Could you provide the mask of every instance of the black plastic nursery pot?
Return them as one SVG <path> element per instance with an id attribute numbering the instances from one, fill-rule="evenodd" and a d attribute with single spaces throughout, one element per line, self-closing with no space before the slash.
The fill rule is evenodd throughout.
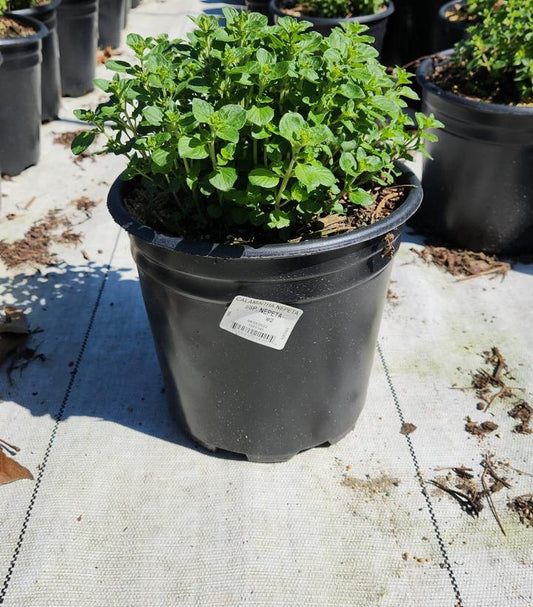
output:
<path id="1" fill-rule="evenodd" d="M 57 9 L 58 23 L 58 34 L 60 53 L 61 87 L 63 95 L 77 97 L 85 94 L 94 89 L 93 80 L 95 78 L 98 29 L 98 0 L 63 0 Z"/>
<path id="2" fill-rule="evenodd" d="M 107 205 L 115 221 L 128 231 L 170 405 L 184 428 L 196 441 L 211 450 L 221 449 L 245 455 L 250 461 L 269 462 L 286 460 L 304 449 L 337 441 L 352 430 L 364 403 L 394 253 L 389 246 L 392 234 L 397 247 L 405 221 L 417 210 L 423 194 L 415 175 L 405 170 L 400 181 L 412 185 L 407 200 L 387 218 L 375 224 L 344 235 L 301 243 L 256 247 L 193 242 L 155 232 L 132 218 L 121 201 L 126 183 L 117 178 L 110 191 Z M 281 331 L 288 340 L 284 346 L 277 341 Z"/>
<path id="3" fill-rule="evenodd" d="M 43 23 L 48 31 L 42 40 L 41 86 L 42 106 L 42 114 L 41 118 L 43 122 L 49 121 L 57 118 L 59 112 L 61 96 L 61 84 L 59 50 L 59 46 L 56 26 L 57 22 L 56 10 L 62 0 L 52 0 L 47 4 L 13 11 L 12 14 L 31 17 Z"/>
<path id="4" fill-rule="evenodd" d="M 457 42 L 465 37 L 467 28 L 472 25 L 472 21 L 462 20 L 451 20 L 449 17 L 450 11 L 457 5 L 461 5 L 464 3 L 453 0 L 442 5 L 438 12 L 438 21 L 435 30 L 435 40 L 433 46 L 436 49 L 447 49 L 453 47 Z"/>
<path id="5" fill-rule="evenodd" d="M 492 104 L 464 98 L 442 89 L 426 78 L 433 72 L 433 63 L 428 59 L 419 66 L 417 78 L 423 89 L 423 112 L 432 112 L 446 127 L 438 131 L 439 142 L 428 144 L 428 150 L 435 160 L 424 162 L 423 179 L 425 201 L 416 217 L 416 223 L 438 235 L 444 240 L 462 248 L 498 254 L 532 254 L 533 248 L 533 108 Z"/>
<path id="6" fill-rule="evenodd" d="M 382 54 L 383 60 L 387 65 L 404 65 L 440 49 L 433 44 L 434 31 L 437 21 L 437 14 L 443 0 L 395 0 L 395 10 L 389 19 L 387 26 L 387 33 Z"/>
<path id="7" fill-rule="evenodd" d="M 109 47 L 118 48 L 121 43 L 121 37 L 125 19 L 126 4 L 126 0 L 99 0 L 98 9 L 98 47 L 103 48 Z"/>
<path id="8" fill-rule="evenodd" d="M 41 89 L 41 55 L 42 39 L 47 35 L 47 28 L 40 22 L 32 18 L 10 14 L 11 18 L 22 24 L 35 30 L 35 34 L 25 37 L 0 39 L 0 50 L 3 60 L 0 66 L 0 166 L 3 174 L 16 175 L 28 167 L 37 163 L 40 155 Z"/>
<path id="9" fill-rule="evenodd" d="M 374 37 L 373 45 L 377 50 L 381 52 L 384 40 L 389 17 L 393 14 L 395 9 L 394 4 L 391 0 L 383 11 L 370 15 L 366 15 L 347 18 L 322 18 L 305 16 L 299 17 L 292 17 L 298 20 L 308 21 L 313 24 L 313 29 L 325 36 L 329 35 L 333 28 L 337 27 L 343 22 L 358 22 L 368 26 L 368 31 L 364 33 Z M 270 0 L 270 10 L 274 17 L 275 23 L 280 18 L 287 15 L 278 6 L 278 0 Z"/>

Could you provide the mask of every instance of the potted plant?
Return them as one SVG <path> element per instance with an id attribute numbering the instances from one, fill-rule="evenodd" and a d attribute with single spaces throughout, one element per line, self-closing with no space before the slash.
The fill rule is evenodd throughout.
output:
<path id="1" fill-rule="evenodd" d="M 417 114 L 418 130 L 413 133 L 410 120 L 403 112 L 410 77 L 401 69 L 394 80 L 378 62 L 360 23 L 346 23 L 327 38 L 306 30 L 310 25 L 287 17 L 268 27 L 266 15 L 224 8 L 225 28 L 207 14 L 194 19 L 197 27 L 186 42 L 130 34 L 127 39 L 137 58 L 135 65 L 110 59 L 106 65 L 117 73 L 113 79 L 95 82 L 111 97 L 95 110 L 77 110 L 76 117 L 95 126 L 72 141 L 73 153 L 83 153 L 98 132 L 107 136 L 106 151 L 127 156 L 128 167 L 112 186 L 107 203 L 113 218 L 129 232 L 170 403 L 189 433 L 203 445 L 245 454 L 252 461 L 281 461 L 308 447 L 337 440 L 352 429 L 363 405 L 394 251 L 403 225 L 419 205 L 422 193 L 414 174 L 395 162 L 421 149 L 434 120 Z"/>
<path id="2" fill-rule="evenodd" d="M 98 0 L 63 0 L 57 9 L 58 23 L 57 27 L 60 52 L 60 65 L 62 94 L 66 96 L 78 97 L 92 91 L 96 68 L 96 57 L 98 33 Z"/>
<path id="3" fill-rule="evenodd" d="M 503 254 L 531 253 L 533 249 L 533 175 L 532 166 L 533 112 L 533 57 L 531 39 L 531 24 L 533 20 L 533 0 L 506 0 L 496 9 L 486 12 L 481 20 L 469 29 L 469 37 L 461 41 L 440 60 L 423 62 L 418 69 L 418 79 L 423 89 L 423 107 L 442 119 L 446 126 L 437 145 L 430 143 L 429 150 L 435 161 L 424 166 L 423 179 L 426 201 L 417 217 L 418 222 L 436 232 L 451 243 L 468 249 Z"/>
<path id="4" fill-rule="evenodd" d="M 38 162 L 40 151 L 41 92 L 41 42 L 47 33 L 47 28 L 40 22 L 28 17 L 6 14 L 7 4 L 6 0 L 0 0 L 0 50 L 3 60 L 0 66 L 0 166 L 3 174 L 16 175 L 29 166 Z"/>
<path id="5" fill-rule="evenodd" d="M 498 0 L 451 0 L 442 5 L 438 12 L 438 22 L 435 31 L 435 36 L 434 49 L 446 49 L 450 48 L 465 36 L 468 28 L 481 18 L 484 13 L 498 7 Z"/>
<path id="6" fill-rule="evenodd" d="M 346 21 L 353 21 L 364 24 L 368 27 L 368 34 L 374 38 L 374 45 L 380 52 L 382 47 L 388 19 L 394 12 L 394 5 L 392 0 L 308 0 L 301 2 L 294 0 L 271 0 L 270 8 L 275 20 L 288 15 L 300 20 L 306 20 L 312 23 L 314 29 L 324 35 L 328 35 L 333 28 Z"/>
<path id="7" fill-rule="evenodd" d="M 57 118 L 59 111 L 61 95 L 61 85 L 59 55 L 59 48 L 56 27 L 57 20 L 55 11 L 62 0 L 51 0 L 44 2 L 37 0 L 7 0 L 7 10 L 16 15 L 26 16 L 36 19 L 44 24 L 48 31 L 42 40 L 41 87 L 42 108 L 41 115 L 42 122 L 46 122 Z"/>

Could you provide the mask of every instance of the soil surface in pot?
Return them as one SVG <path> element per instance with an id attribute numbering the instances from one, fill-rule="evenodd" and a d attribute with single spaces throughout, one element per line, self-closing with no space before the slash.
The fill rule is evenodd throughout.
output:
<path id="1" fill-rule="evenodd" d="M 474 23 L 476 20 L 475 16 L 469 15 L 464 4 L 460 2 L 457 2 L 447 9 L 445 13 L 445 17 L 448 21 L 453 22 L 469 22 Z"/>
<path id="2" fill-rule="evenodd" d="M 324 16 L 312 11 L 312 10 L 306 2 L 300 2 L 293 0 L 283 0 L 277 3 L 277 8 L 288 16 L 299 17 L 306 17 L 321 18 Z M 355 14 L 349 13 L 343 16 L 335 17 L 338 19 L 346 18 L 346 19 L 358 16 L 362 16 L 362 14 Z M 378 12 L 382 12 L 386 10 L 387 6 L 384 3 Z"/>
<path id="3" fill-rule="evenodd" d="M 156 230 L 166 234 L 199 240 L 205 240 L 233 244 L 244 244 L 257 246 L 285 242 L 300 242 L 305 240 L 325 238 L 349 232 L 373 224 L 389 215 L 404 202 L 412 186 L 404 185 L 376 186 L 369 190 L 374 202 L 367 206 L 358 206 L 346 202 L 346 215 L 332 214 L 322 217 L 317 217 L 308 223 L 294 227 L 287 238 L 280 239 L 275 230 L 268 232 L 247 226 L 240 230 L 234 230 L 230 233 L 226 230 L 218 233 L 202 234 L 173 230 L 173 204 L 169 201 L 164 201 L 158 205 L 154 205 L 154 201 L 146 190 L 137 184 L 124 193 L 124 203 L 129 213 L 141 223 L 149 226 Z"/>
<path id="4" fill-rule="evenodd" d="M 489 103 L 513 106 L 533 106 L 533 97 L 525 101 L 520 99 L 520 95 L 516 90 L 512 75 L 503 76 L 499 81 L 495 82 L 490 76 L 489 72 L 485 70 L 468 70 L 464 65 L 456 64 L 449 60 L 442 61 L 442 55 L 433 56 L 434 66 L 433 72 L 426 78 L 439 87 L 456 95 L 469 99 Z"/>
<path id="5" fill-rule="evenodd" d="M 26 25 L 24 25 L 6 16 L 0 16 L 0 39 L 19 38 L 30 36 L 36 33 L 35 29 Z"/>

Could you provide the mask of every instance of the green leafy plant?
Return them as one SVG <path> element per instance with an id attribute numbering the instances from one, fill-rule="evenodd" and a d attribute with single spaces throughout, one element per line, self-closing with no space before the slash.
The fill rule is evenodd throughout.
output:
<path id="1" fill-rule="evenodd" d="M 533 6 L 533 0 L 504 0 L 483 11 L 480 20 L 466 30 L 469 36 L 455 45 L 455 52 L 450 64 L 450 82 L 455 80 L 460 92 L 466 94 L 501 102 L 514 103 L 530 103 L 533 99 Z"/>
<path id="2" fill-rule="evenodd" d="M 216 18 L 203 15 L 194 20 L 198 28 L 188 35 L 188 42 L 129 34 L 128 43 L 137 56 L 137 64 L 111 59 L 105 65 L 116 73 L 112 80 L 98 80 L 94 83 L 109 94 L 109 100 L 93 110 L 76 110 L 77 117 L 95 127 L 77 136 L 71 146 L 76 155 L 86 150 L 99 132 L 107 138 L 104 151 L 127 156 L 128 164 L 122 178 L 138 182 L 146 198 L 134 208 L 145 221 L 164 231 L 191 237 L 223 238 L 233 230 L 272 231 L 285 241 L 293 231 L 317 217 L 346 212 L 373 203 L 369 188 L 392 183 L 399 172 L 394 162 L 424 148 L 423 140 L 436 138 L 428 130 L 439 125 L 435 119 L 417 113 L 417 130 L 403 110 L 406 98 L 417 98 L 408 85 L 410 76 L 400 68 L 393 79 L 376 59 L 377 52 L 363 33 L 365 26 L 349 22 L 326 38 L 314 31 L 306 32 L 310 24 L 287 17 L 280 19 L 277 25 L 268 26 L 266 16 L 224 8 L 226 27 L 219 26 Z"/>
<path id="3" fill-rule="evenodd" d="M 316 17 L 331 18 L 345 18 L 351 16 L 358 16 L 378 13 L 388 3 L 383 0 L 306 0 L 304 3 L 297 0 L 279 0 L 280 7 L 290 9 L 298 7 L 302 14 Z"/>

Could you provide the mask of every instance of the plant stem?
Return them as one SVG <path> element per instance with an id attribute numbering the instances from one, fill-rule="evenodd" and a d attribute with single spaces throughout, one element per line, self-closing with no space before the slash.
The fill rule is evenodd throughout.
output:
<path id="1" fill-rule="evenodd" d="M 283 193 L 292 175 L 295 163 L 297 158 L 296 159 L 297 154 L 293 150 L 293 155 L 290 162 L 287 172 L 284 177 L 276 196 L 275 203 L 275 208 L 279 210 L 279 204 Z"/>

